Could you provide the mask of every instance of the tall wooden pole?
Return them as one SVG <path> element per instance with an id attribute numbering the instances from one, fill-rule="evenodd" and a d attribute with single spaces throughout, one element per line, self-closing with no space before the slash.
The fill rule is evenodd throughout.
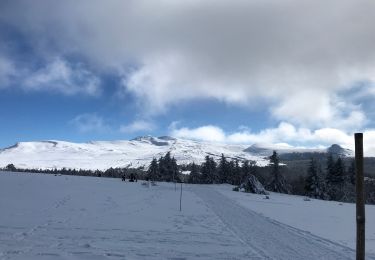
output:
<path id="1" fill-rule="evenodd" d="M 356 219 L 357 227 L 356 250 L 356 260 L 365 260 L 365 211 L 364 190 L 364 186 L 363 163 L 363 133 L 355 133 L 355 157 L 356 179 Z"/>

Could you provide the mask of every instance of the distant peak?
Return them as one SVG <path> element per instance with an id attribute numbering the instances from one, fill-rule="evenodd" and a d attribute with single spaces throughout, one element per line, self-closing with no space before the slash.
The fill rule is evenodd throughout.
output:
<path id="1" fill-rule="evenodd" d="M 147 135 L 143 136 L 138 136 L 130 140 L 133 141 L 141 141 L 148 140 L 152 140 L 154 137 L 150 135 Z"/>
<path id="2" fill-rule="evenodd" d="M 353 151 L 348 149 L 346 149 L 337 144 L 332 144 L 331 146 L 327 148 L 327 152 L 333 154 L 347 156 L 351 156 L 353 155 Z"/>
<path id="3" fill-rule="evenodd" d="M 19 147 L 20 143 L 21 142 L 17 142 L 17 143 L 11 146 L 6 147 L 1 150 L 7 150 Z"/>
<path id="4" fill-rule="evenodd" d="M 168 141 L 172 141 L 176 140 L 176 138 L 169 136 L 161 136 L 157 138 L 159 139 Z"/>
<path id="5" fill-rule="evenodd" d="M 145 136 L 140 136 L 133 139 L 130 141 L 135 141 L 139 142 L 150 143 L 157 146 L 165 146 L 170 144 L 169 141 L 175 140 L 168 136 L 163 136 L 158 138 L 156 137 L 150 136 L 152 135 L 149 135 Z"/>
<path id="6" fill-rule="evenodd" d="M 333 144 L 329 147 L 336 148 L 343 148 L 339 145 L 337 144 Z"/>
<path id="7" fill-rule="evenodd" d="M 327 148 L 327 151 L 332 153 L 336 153 L 342 151 L 343 149 L 340 145 L 336 144 L 332 144 L 331 146 Z"/>

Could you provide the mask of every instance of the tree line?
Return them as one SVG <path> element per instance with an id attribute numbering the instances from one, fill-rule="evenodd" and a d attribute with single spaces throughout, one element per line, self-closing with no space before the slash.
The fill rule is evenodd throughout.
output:
<path id="1" fill-rule="evenodd" d="M 324 166 L 324 161 L 311 158 L 307 167 L 306 174 L 300 176 L 301 182 L 293 182 L 285 177 L 285 172 L 288 172 L 287 165 L 282 165 L 278 154 L 275 150 L 269 158 L 270 162 L 268 166 L 264 167 L 258 166 L 255 161 L 241 161 L 237 159 L 230 160 L 222 154 L 219 160 L 207 155 L 202 164 L 191 163 L 185 166 L 178 166 L 175 159 L 168 153 L 158 159 L 153 159 L 147 172 L 146 179 L 154 181 L 182 181 L 194 184 L 230 184 L 239 187 L 248 180 L 250 176 L 254 176 L 268 191 L 289 194 L 303 195 L 318 199 L 351 202 L 355 202 L 355 172 L 354 159 L 351 159 L 347 167 L 341 157 L 335 158 L 332 154 L 328 154 Z M 366 199 L 367 203 L 375 203 L 375 182 L 368 178 L 365 182 L 366 186 Z M 191 171 L 189 175 L 183 175 L 178 172 L 182 169 Z M 295 185 L 300 185 L 301 192 L 296 192 L 297 188 Z"/>
<path id="2" fill-rule="evenodd" d="M 111 167 L 106 170 L 97 170 L 75 169 L 66 168 L 56 169 L 58 168 L 50 169 L 18 168 L 13 164 L 9 164 L 5 167 L 0 169 L 0 171 L 17 172 L 34 173 L 38 173 L 58 175 L 68 175 L 83 176 L 100 177 L 117 178 L 121 178 L 124 176 L 128 177 L 132 174 L 137 176 L 140 180 L 145 178 L 145 172 L 140 168 L 113 168 Z"/>
<path id="3" fill-rule="evenodd" d="M 305 181 L 305 191 L 308 196 L 315 198 L 321 199 L 351 202 L 355 200 L 355 164 L 354 160 L 351 160 L 350 165 L 346 168 L 341 156 L 336 159 L 330 154 L 329 154 L 326 161 L 326 166 L 324 170 L 322 168 L 322 164 L 314 159 L 311 159 L 307 170 L 308 174 Z"/>
<path id="4" fill-rule="evenodd" d="M 175 159 L 168 153 L 164 156 L 160 157 L 157 161 L 156 157 L 151 161 L 150 166 L 147 172 L 147 179 L 154 181 L 179 181 L 183 180 L 188 183 L 197 184 L 223 184 L 225 183 L 238 186 L 245 182 L 250 175 L 255 176 L 268 184 L 266 186 L 269 191 L 285 193 L 291 193 L 291 189 L 290 185 L 286 180 L 280 170 L 279 158 L 276 152 L 270 157 L 271 173 L 271 177 L 266 179 L 258 172 L 261 167 L 257 166 L 255 161 L 246 160 L 241 162 L 239 159 L 230 160 L 222 154 L 218 162 L 216 162 L 214 158 L 208 155 L 205 158 L 204 162 L 200 165 L 193 162 L 190 165 L 183 167 L 191 173 L 186 176 L 179 174 L 179 167 Z"/>
<path id="5" fill-rule="evenodd" d="M 176 160 L 169 151 L 158 159 L 154 158 L 146 171 L 142 168 L 135 169 L 129 168 L 110 168 L 104 171 L 97 170 L 71 169 L 64 168 L 60 169 L 18 169 L 11 163 L 1 170 L 7 171 L 28 172 L 69 175 L 90 176 L 120 178 L 132 175 L 136 175 L 138 179 L 143 180 L 174 182 L 185 182 L 195 184 L 222 184 L 227 183 L 238 187 L 249 179 L 250 176 L 254 177 L 269 191 L 289 194 L 304 195 L 318 199 L 351 202 L 355 202 L 355 170 L 353 158 L 346 166 L 342 158 L 338 157 L 334 158 L 333 154 L 328 154 L 326 160 L 319 158 L 311 158 L 305 170 L 307 174 L 301 174 L 297 181 L 293 181 L 290 177 L 286 178 L 288 174 L 288 169 L 287 165 L 280 164 L 280 158 L 276 150 L 269 158 L 270 162 L 268 166 L 262 167 L 257 165 L 255 161 L 232 159 L 228 159 L 224 154 L 217 160 L 207 154 L 203 163 L 199 164 L 193 163 L 186 165 L 178 165 Z M 368 178 L 365 181 L 366 203 L 375 203 L 375 180 Z M 180 173 L 185 170 L 191 173 L 187 175 Z"/>

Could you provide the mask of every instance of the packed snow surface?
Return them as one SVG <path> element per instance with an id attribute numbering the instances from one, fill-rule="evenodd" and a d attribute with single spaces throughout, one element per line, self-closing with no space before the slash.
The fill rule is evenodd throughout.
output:
<path id="1" fill-rule="evenodd" d="M 248 194 L 231 191 L 232 185 L 183 185 L 182 202 L 182 212 L 179 211 L 179 185 L 175 188 L 174 183 L 160 183 L 156 186 L 143 185 L 139 182 L 134 183 L 122 182 L 118 179 L 87 177 L 13 173 L 0 173 L 0 259 L 183 259 L 354 259 L 355 224 L 354 215 L 355 205 L 321 201 L 304 201 L 302 197 L 271 193 L 270 199 L 265 200 L 263 195 Z M 373 259 L 375 251 L 374 245 L 375 227 L 370 221 L 367 225 L 367 259 Z M 375 212 L 373 206 L 366 206 L 367 220 L 375 219 Z"/>

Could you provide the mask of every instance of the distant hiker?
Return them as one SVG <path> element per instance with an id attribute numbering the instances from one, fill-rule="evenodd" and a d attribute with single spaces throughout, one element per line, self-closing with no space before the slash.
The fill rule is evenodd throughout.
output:
<path id="1" fill-rule="evenodd" d="M 125 183 L 126 179 L 124 173 L 122 176 L 122 181 L 124 181 Z"/>

